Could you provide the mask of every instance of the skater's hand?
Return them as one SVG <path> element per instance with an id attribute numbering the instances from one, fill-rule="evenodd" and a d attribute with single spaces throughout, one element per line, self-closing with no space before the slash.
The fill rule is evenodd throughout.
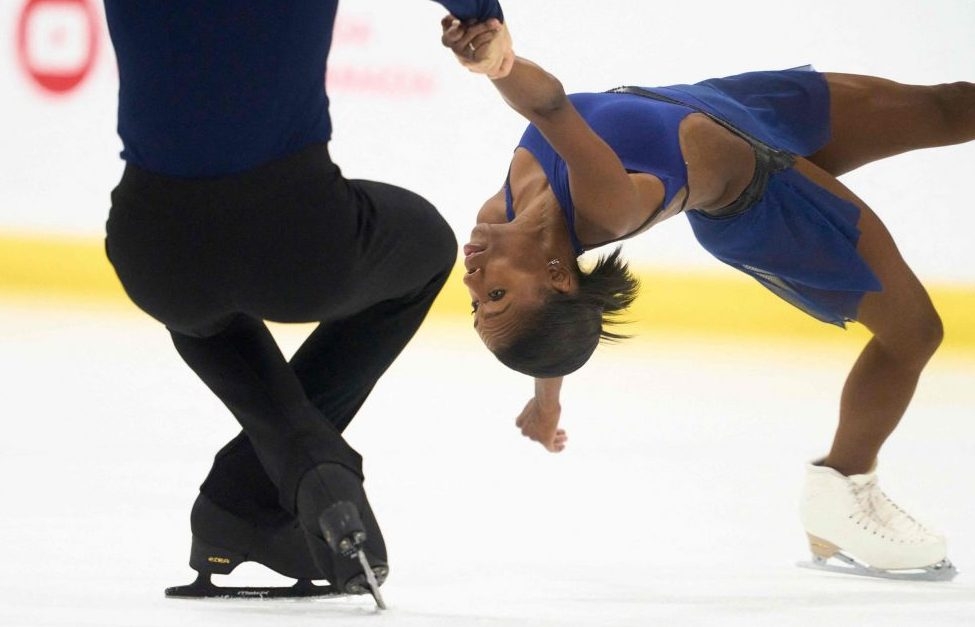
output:
<path id="1" fill-rule="evenodd" d="M 441 20 L 442 30 L 442 44 L 452 50 L 460 64 L 473 72 L 486 75 L 492 79 L 504 78 L 511 71 L 515 57 L 510 34 L 505 24 L 494 18 L 481 22 L 470 21 L 464 24 L 452 15 L 447 15 Z"/>
<path id="2" fill-rule="evenodd" d="M 541 444 L 549 451 L 554 453 L 561 452 L 565 448 L 567 437 L 565 430 L 558 428 L 561 410 L 560 404 L 543 406 L 534 396 L 526 405 L 516 420 L 516 426 L 520 428 L 522 435 Z"/>

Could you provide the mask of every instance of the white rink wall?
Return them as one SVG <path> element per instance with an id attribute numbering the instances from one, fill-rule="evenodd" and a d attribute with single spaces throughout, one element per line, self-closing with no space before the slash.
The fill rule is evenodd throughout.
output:
<path id="1" fill-rule="evenodd" d="M 813 3 L 747 0 L 731 3 L 667 3 L 608 0 L 602 2 L 510 0 L 503 5 L 519 53 L 538 62 L 562 79 L 568 91 L 596 91 L 627 83 L 654 85 L 692 81 L 754 69 L 787 68 L 812 62 L 819 70 L 874 74 L 913 84 L 975 80 L 975 3 L 971 0 L 908 0 L 901 2 L 823 0 Z M 379 179 L 407 186 L 425 195 L 441 209 L 463 242 L 482 199 L 497 190 L 524 123 L 500 101 L 487 81 L 461 70 L 439 43 L 440 6 L 428 0 L 343 0 L 329 71 L 334 127 L 332 154 L 348 176 Z M 32 233 L 100 237 L 108 207 L 108 193 L 122 171 L 114 125 L 117 73 L 100 3 L 95 0 L 0 0 L 0 90 L 4 123 L 0 148 L 0 234 Z M 975 285 L 975 247 L 970 246 L 975 214 L 965 200 L 975 161 L 975 144 L 915 153 L 872 166 L 843 179 L 885 219 L 907 259 L 924 279 Z M 626 245 L 628 256 L 645 266 L 708 268 L 716 263 L 696 246 L 684 221 L 679 218 Z"/>

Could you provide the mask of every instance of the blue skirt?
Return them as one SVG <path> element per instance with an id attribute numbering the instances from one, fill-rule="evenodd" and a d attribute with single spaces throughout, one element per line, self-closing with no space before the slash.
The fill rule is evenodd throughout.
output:
<path id="1" fill-rule="evenodd" d="M 699 211 L 686 212 L 695 236 L 702 246 L 718 259 L 750 275 L 782 298 L 820 320 L 842 326 L 849 320 L 854 320 L 865 292 L 882 290 L 881 283 L 856 250 L 860 233 L 856 225 L 860 215 L 859 207 L 820 187 L 792 168 L 770 174 L 765 193 L 757 202 L 741 213 L 726 217 L 713 217 Z"/>
<path id="2" fill-rule="evenodd" d="M 858 227 L 860 208 L 813 183 L 791 167 L 769 174 L 764 194 L 744 210 L 730 216 L 714 217 L 695 210 L 686 212 L 696 238 L 716 258 L 752 276 L 770 290 L 817 319 L 841 326 L 855 318 L 865 292 L 882 290 L 882 284 L 856 250 L 860 234 Z M 739 131 L 775 149 L 806 157 L 823 147 L 830 138 L 828 86 L 821 74 L 807 69 L 755 72 L 694 84 L 651 89 L 712 115 Z"/>

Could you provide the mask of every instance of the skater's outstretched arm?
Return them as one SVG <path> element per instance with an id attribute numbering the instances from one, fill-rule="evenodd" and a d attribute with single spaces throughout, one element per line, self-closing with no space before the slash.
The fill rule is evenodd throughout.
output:
<path id="1" fill-rule="evenodd" d="M 508 104 L 537 128 L 566 164 L 573 205 L 577 223 L 596 226 L 601 237 L 606 240 L 613 240 L 626 236 L 643 225 L 647 214 L 647 206 L 653 207 L 660 199 L 650 200 L 643 198 L 615 152 L 589 125 L 572 104 L 558 79 L 531 61 L 516 56 L 511 70 L 506 77 L 492 79 L 493 83 Z"/>
<path id="2" fill-rule="evenodd" d="M 443 30 L 442 43 L 452 49 L 463 65 L 489 77 L 508 105 L 534 125 L 566 163 L 577 224 L 588 224 L 597 231 L 600 241 L 623 238 L 645 224 L 648 206 L 653 208 L 662 198 L 645 198 L 627 172 L 617 154 L 589 125 L 569 100 L 560 81 L 538 65 L 511 52 L 510 62 L 507 57 L 496 74 L 476 70 L 464 61 L 468 41 L 486 47 L 508 30 L 484 29 L 491 23 L 465 24 L 456 20 L 450 21 L 449 16 L 442 21 Z M 477 48 L 479 59 L 482 48 Z"/>

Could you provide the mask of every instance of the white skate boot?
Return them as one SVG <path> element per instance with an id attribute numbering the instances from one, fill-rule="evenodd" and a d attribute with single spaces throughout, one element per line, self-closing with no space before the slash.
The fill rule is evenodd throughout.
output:
<path id="1" fill-rule="evenodd" d="M 878 486 L 875 471 L 860 475 L 844 476 L 830 467 L 809 465 L 800 504 L 800 518 L 809 538 L 813 558 L 812 562 L 800 562 L 800 566 L 860 575 L 897 579 L 950 581 L 958 573 L 946 556 L 946 544 L 943 536 L 926 528 L 889 499 Z M 830 563 L 830 558 L 835 558 L 843 564 Z"/>

